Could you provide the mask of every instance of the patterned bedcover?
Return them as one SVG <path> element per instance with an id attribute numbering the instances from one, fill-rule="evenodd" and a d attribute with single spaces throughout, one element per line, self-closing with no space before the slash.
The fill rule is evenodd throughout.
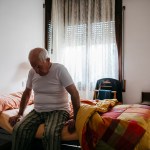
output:
<path id="1" fill-rule="evenodd" d="M 78 114 L 77 117 L 76 127 L 79 138 L 79 140 L 83 150 L 92 150 L 97 149 L 97 150 L 101 149 L 110 150 L 134 150 L 132 149 L 139 150 L 146 150 L 150 149 L 150 130 L 149 132 L 150 124 L 150 106 L 142 105 L 138 104 L 124 105 L 117 105 L 117 101 L 115 100 L 107 100 L 96 102 L 91 102 L 84 100 L 86 101 L 82 101 L 82 104 Z"/>

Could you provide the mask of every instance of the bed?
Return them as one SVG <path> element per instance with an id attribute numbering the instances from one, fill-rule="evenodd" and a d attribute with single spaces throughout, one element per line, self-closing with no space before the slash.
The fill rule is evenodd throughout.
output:
<path id="1" fill-rule="evenodd" d="M 0 137 L 3 136 L 3 132 L 7 133 L 7 135 L 12 134 L 12 130 L 13 130 L 12 126 L 10 125 L 8 121 L 9 117 L 16 115 L 18 113 L 19 109 L 18 110 L 20 103 L 23 92 L 21 91 L 19 92 L 17 92 L 9 94 L 0 95 L 0 131 Z M 64 126 L 64 127 L 61 134 L 62 144 L 63 149 L 67 150 L 68 149 L 80 149 L 80 145 L 79 145 L 77 133 L 75 132 L 71 134 L 68 131 L 68 126 Z M 34 147 L 33 149 L 41 150 L 43 148 L 38 148 L 41 147 L 42 146 L 38 144 L 42 141 L 39 140 L 42 138 L 42 137 L 44 129 L 44 124 L 41 124 L 38 129 L 37 133 L 36 133 L 34 142 L 39 146 L 40 147 L 35 146 L 32 147 Z M 33 109 L 34 105 L 33 103 L 34 99 L 34 94 L 32 93 L 26 108 L 24 113 L 23 117 L 26 115 Z M 70 118 L 72 118 L 72 113 L 70 113 Z"/>
<path id="2" fill-rule="evenodd" d="M 76 132 L 69 134 L 67 127 L 65 125 L 62 131 L 61 136 L 62 141 L 66 141 L 66 143 L 61 142 L 65 145 L 70 146 L 67 148 L 71 150 L 71 145 L 74 149 L 78 149 L 89 150 L 107 149 L 111 150 L 120 149 L 129 150 L 146 150 L 150 149 L 150 130 L 149 132 L 150 124 L 150 106 L 146 105 L 136 104 L 120 104 L 116 99 L 94 100 L 81 99 L 81 106 L 78 113 L 76 123 Z M 6 131 L 11 134 L 13 128 L 9 125 L 8 120 L 9 117 L 14 115 L 18 113 L 19 102 L 22 94 L 22 92 L 13 93 L 2 97 L 0 103 L 1 107 L 0 120 L 0 127 Z M 24 116 L 32 110 L 34 106 L 33 101 L 35 95 L 32 95 L 25 111 Z M 43 132 L 44 128 L 44 124 L 41 124 L 39 127 L 35 137 L 37 139 L 41 139 Z M 79 141 L 80 145 L 76 144 L 65 144 L 71 141 Z"/>

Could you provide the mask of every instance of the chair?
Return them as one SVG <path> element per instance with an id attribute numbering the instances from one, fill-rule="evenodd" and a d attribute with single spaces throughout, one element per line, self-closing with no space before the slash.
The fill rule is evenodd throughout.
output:
<path id="1" fill-rule="evenodd" d="M 110 99 L 115 98 L 120 102 L 122 102 L 122 85 L 120 81 L 112 78 L 104 78 L 97 80 L 96 85 L 94 92 L 94 96 L 93 99 L 101 99 L 99 100 L 106 99 Z"/>
<path id="2" fill-rule="evenodd" d="M 148 105 L 150 106 L 150 92 L 142 92 L 142 100 L 141 104 Z"/>

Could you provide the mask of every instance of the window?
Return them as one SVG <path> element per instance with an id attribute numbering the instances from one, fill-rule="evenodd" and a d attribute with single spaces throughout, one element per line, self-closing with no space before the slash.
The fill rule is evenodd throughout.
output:
<path id="1" fill-rule="evenodd" d="M 91 21 L 75 22 L 71 23 L 71 21 L 67 21 L 62 19 L 58 21 L 52 16 L 51 23 L 49 20 L 48 31 L 48 50 L 50 51 L 51 57 L 55 62 L 59 62 L 64 64 L 68 69 L 79 91 L 81 96 L 85 98 L 92 98 L 92 92 L 95 87 L 96 81 L 101 78 L 105 77 L 109 77 L 117 79 L 119 78 L 119 67 L 118 51 L 116 43 L 115 26 L 115 20 L 111 19 L 107 21 L 99 20 Z M 64 12 L 60 15 L 58 11 L 54 13 L 56 18 L 58 12 L 58 14 L 58 18 L 67 18 L 61 16 Z"/>

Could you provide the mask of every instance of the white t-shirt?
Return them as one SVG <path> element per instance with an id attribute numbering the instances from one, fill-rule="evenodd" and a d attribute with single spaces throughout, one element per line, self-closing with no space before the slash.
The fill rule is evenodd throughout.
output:
<path id="1" fill-rule="evenodd" d="M 27 83 L 27 88 L 33 89 L 34 93 L 34 107 L 37 112 L 47 112 L 55 110 L 65 110 L 69 112 L 70 108 L 69 104 L 68 93 L 65 88 L 66 87 L 72 84 L 74 84 L 72 79 L 69 73 L 65 67 L 61 64 L 56 63 L 52 63 L 52 65 L 49 70 L 48 74 L 44 76 L 40 76 L 40 75 L 36 73 L 34 69 L 32 69 L 29 71 Z"/>

